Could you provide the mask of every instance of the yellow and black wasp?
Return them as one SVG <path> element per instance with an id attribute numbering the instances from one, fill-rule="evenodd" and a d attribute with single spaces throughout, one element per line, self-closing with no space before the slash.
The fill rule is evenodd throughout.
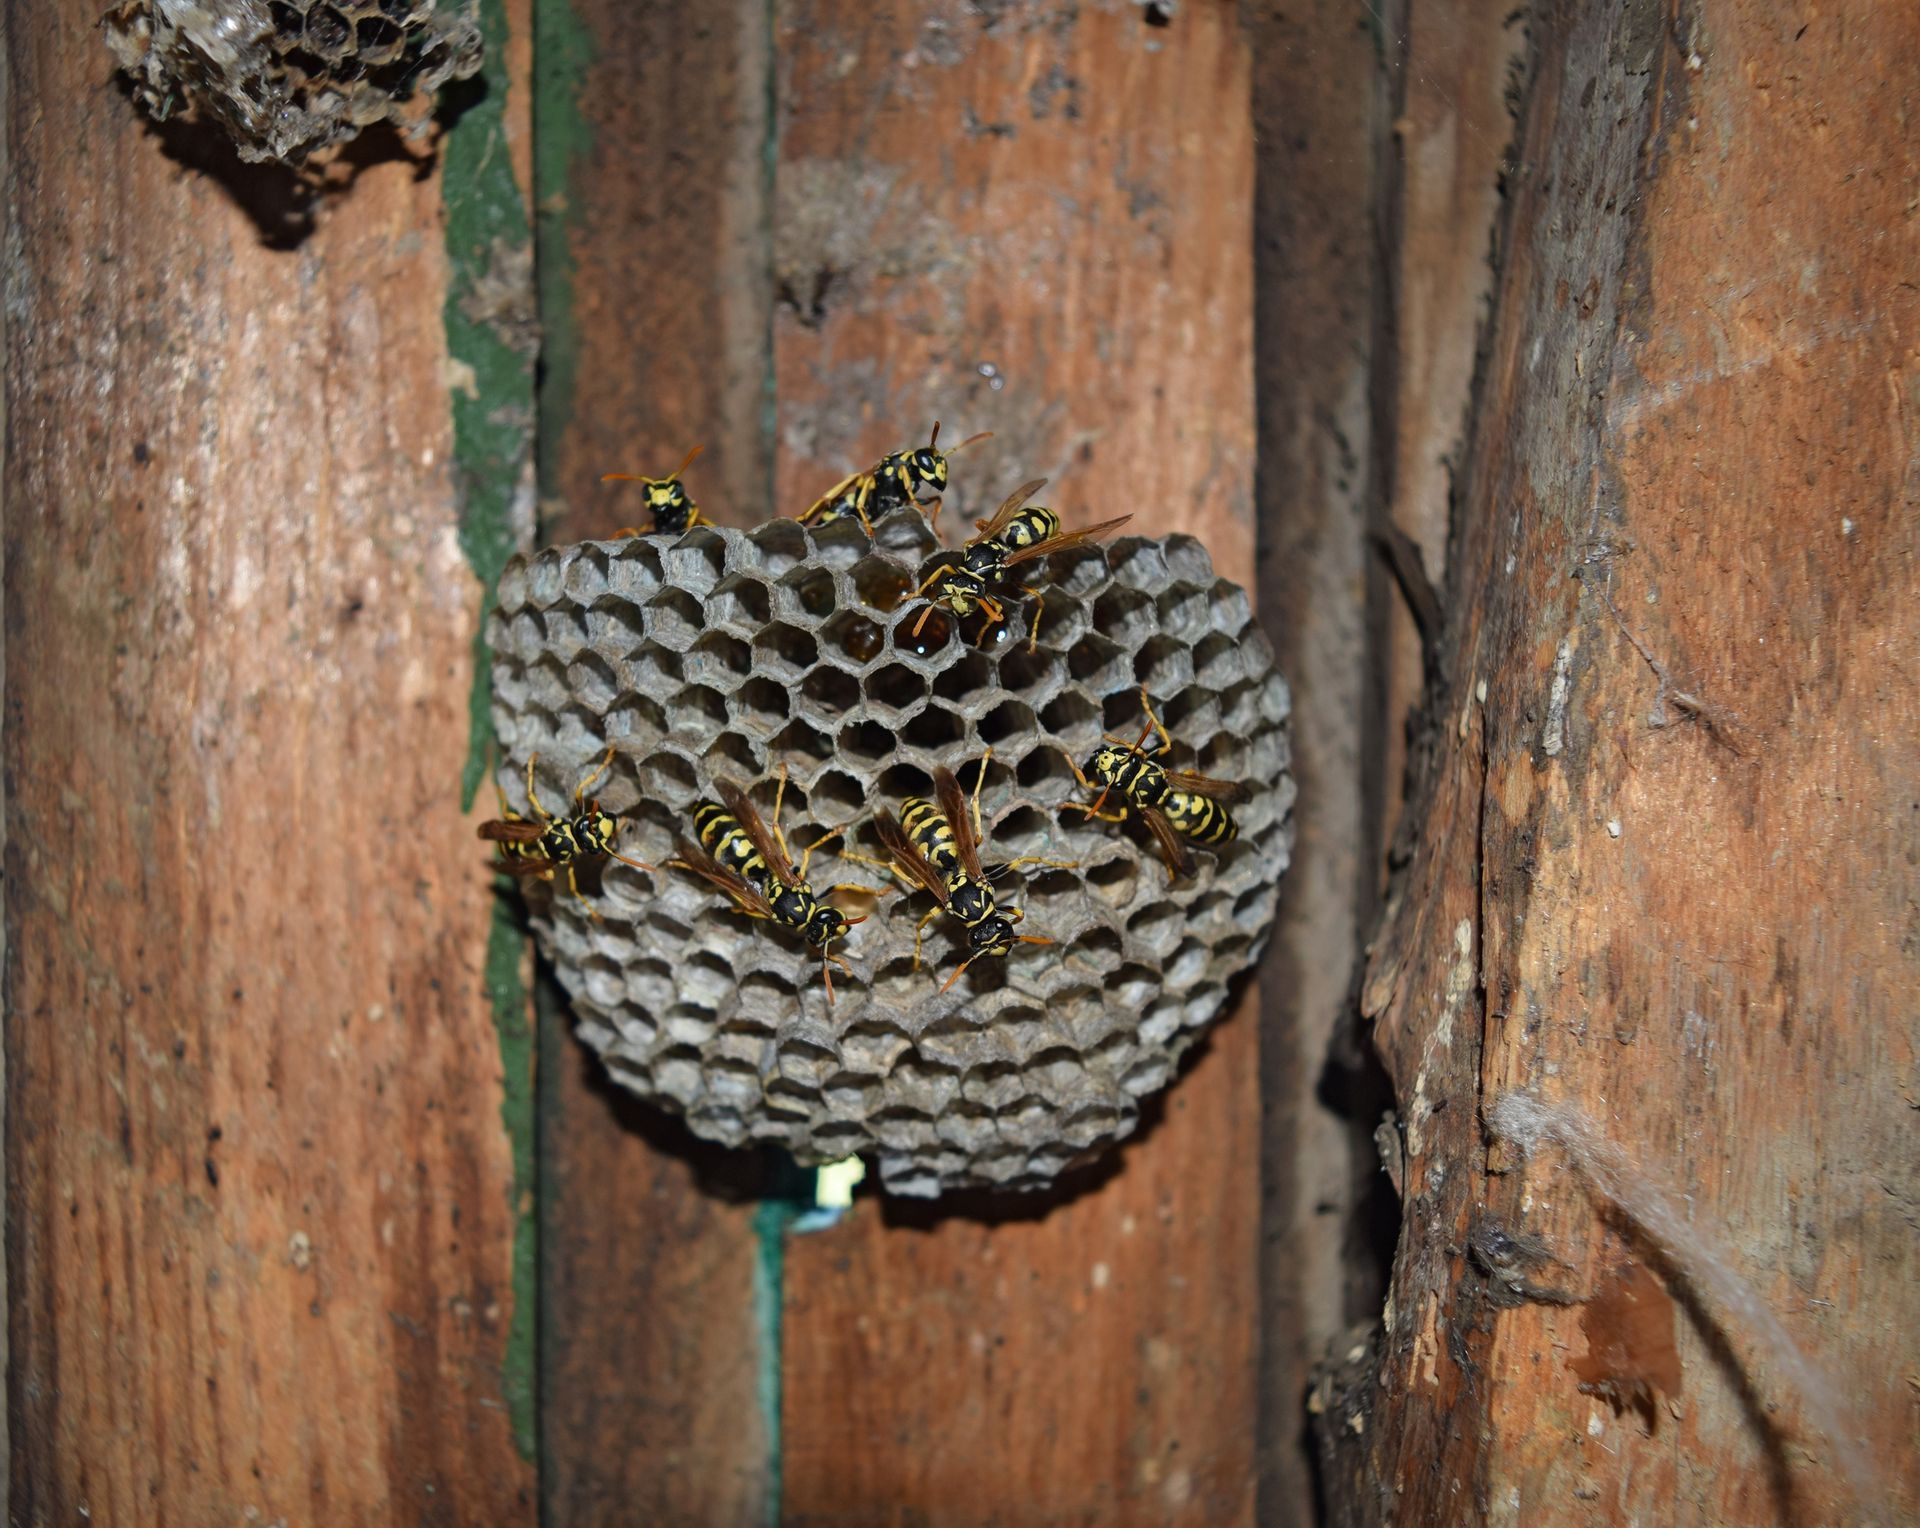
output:
<path id="1" fill-rule="evenodd" d="M 476 836 L 498 845 L 499 868 L 516 877 L 551 882 L 557 870 L 565 869 L 569 890 L 586 906 L 590 917 L 601 916 L 586 900 L 577 885 L 576 866 L 582 859 L 611 858 L 637 869 L 653 872 L 656 867 L 618 854 L 616 847 L 620 823 L 600 809 L 597 798 L 588 798 L 587 791 L 608 772 L 614 752 L 610 746 L 597 769 L 576 787 L 571 815 L 560 817 L 549 814 L 539 802 L 535 787 L 536 754 L 529 758 L 525 779 L 531 818 L 513 811 L 496 781 L 502 819 L 481 823 Z"/>
<path id="2" fill-rule="evenodd" d="M 937 521 L 940 498 L 949 483 L 948 455 L 991 435 L 983 431 L 942 453 L 937 446 L 940 423 L 936 420 L 928 446 L 891 453 L 870 469 L 848 475 L 797 516 L 799 522 L 823 526 L 851 514 L 857 516 L 870 539 L 873 533 L 871 518 L 908 503 L 932 503 L 931 521 Z M 922 487 L 934 491 L 930 501 L 919 498 Z"/>
<path id="3" fill-rule="evenodd" d="M 704 448 L 697 445 L 672 474 L 658 478 L 626 473 L 603 473 L 602 481 L 638 482 L 643 485 L 643 505 L 652 515 L 652 526 L 644 533 L 639 527 L 627 527 L 615 532 L 607 539 L 618 539 L 650 533 L 678 535 L 695 526 L 712 525 L 712 521 L 703 515 L 686 490 L 682 477 Z"/>
<path id="4" fill-rule="evenodd" d="M 943 766 L 934 770 L 935 799 L 907 798 L 897 819 L 883 807 L 874 814 L 875 829 L 890 858 L 884 862 L 849 852 L 849 857 L 891 872 L 908 892 L 922 888 L 935 896 L 935 906 L 918 921 L 913 962 L 917 971 L 925 927 L 939 912 L 948 912 L 966 927 L 970 953 L 940 990 L 949 990 L 973 961 L 984 956 L 1007 956 L 1015 943 L 1052 944 L 1053 939 L 1013 933 L 1013 925 L 1024 919 L 1024 910 L 998 899 L 991 883 L 1023 865 L 1040 864 L 1069 869 L 1073 863 L 1031 856 L 984 867 L 979 857 L 983 831 L 978 798 L 992 752 L 988 749 L 981 761 L 970 808 L 955 775 Z"/>
<path id="5" fill-rule="evenodd" d="M 1169 883 L 1194 873 L 1193 863 L 1181 836 L 1214 849 L 1236 838 L 1238 829 L 1225 803 L 1245 799 L 1244 786 L 1193 773 L 1169 770 L 1148 754 L 1143 747 L 1150 733 L 1156 736 L 1162 756 L 1171 750 L 1171 740 L 1152 708 L 1144 684 L 1139 694 L 1146 723 L 1132 744 L 1108 734 L 1105 745 L 1093 753 L 1083 771 L 1068 755 L 1068 763 L 1082 787 L 1099 792 L 1093 804 L 1073 803 L 1069 806 L 1103 822 L 1123 822 L 1132 809 L 1145 821 L 1168 869 Z M 1110 793 L 1118 792 L 1127 803 L 1112 813 L 1100 810 Z"/>
<path id="6" fill-rule="evenodd" d="M 753 918 L 770 920 L 800 932 L 821 953 L 828 1000 L 832 1003 L 831 965 L 852 969 L 829 948 L 866 916 L 850 917 L 812 889 L 807 875 L 812 853 L 845 830 L 835 828 L 804 848 L 798 868 L 792 864 L 779 822 L 788 772 L 781 768 L 771 831 L 742 789 L 727 781 L 716 781 L 715 789 L 723 804 L 703 801 L 692 813 L 697 842 L 681 839 L 674 865 L 691 871 L 728 896 L 738 910 Z M 826 896 L 843 889 L 876 896 L 876 889 L 851 883 L 838 883 L 826 889 Z"/>
<path id="7" fill-rule="evenodd" d="M 977 607 L 986 617 L 980 636 L 1005 620 L 1005 606 L 994 590 L 1006 583 L 1012 569 L 1025 561 L 1100 539 L 1131 520 L 1130 514 L 1062 534 L 1060 517 L 1051 509 L 1026 503 L 1047 481 L 1042 479 L 1025 483 L 1008 498 L 989 521 L 975 522 L 978 535 L 961 549 L 958 563 L 942 562 L 906 599 L 926 597 L 928 604 L 911 631 L 917 638 L 936 605 L 944 607 L 963 619 Z M 1034 649 L 1043 603 L 1040 590 L 1022 583 L 1016 587 L 1035 600 L 1028 649 Z"/>

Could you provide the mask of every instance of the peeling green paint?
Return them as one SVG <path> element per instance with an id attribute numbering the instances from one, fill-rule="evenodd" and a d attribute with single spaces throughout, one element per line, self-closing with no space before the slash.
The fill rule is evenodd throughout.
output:
<path id="1" fill-rule="evenodd" d="M 575 265 L 570 240 L 577 219 L 572 198 L 573 174 L 591 151 L 592 128 L 580 106 L 580 93 L 594 55 L 593 39 L 568 0 L 535 0 L 533 29 L 534 45 L 533 81 L 535 233 L 537 260 L 537 286 L 542 335 L 538 446 L 539 479 L 543 496 L 557 492 L 557 451 L 572 411 L 579 359 L 579 343 L 573 300 Z"/>
<path id="2" fill-rule="evenodd" d="M 775 1149 L 753 1223 L 758 1241 L 754 1283 L 754 1305 L 759 1347 L 756 1389 L 767 1438 L 766 1523 L 775 1528 L 781 1520 L 783 1477 L 782 1417 L 782 1348 L 784 1305 L 784 1259 L 786 1238 L 796 1219 L 814 1205 L 816 1188 L 814 1170 L 801 1168 L 785 1152 Z"/>
<path id="3" fill-rule="evenodd" d="M 486 621 L 500 574 L 516 547 L 513 506 L 530 466 L 533 431 L 533 328 L 523 272 L 530 276 L 531 231 L 524 201 L 513 176 L 506 135 L 505 0 L 478 0 L 486 63 L 482 76 L 446 92 L 442 106 L 451 119 L 441 152 L 449 278 L 444 317 L 449 352 L 455 476 L 460 497 L 459 542 L 483 589 L 473 652 L 469 747 L 462 778 L 462 809 L 470 807 L 484 779 L 493 744 Z M 504 1072 L 502 1118 L 512 1155 L 512 1316 L 502 1360 L 501 1389 L 521 1456 L 535 1458 L 536 1223 L 533 1216 L 534 1130 L 528 995 L 522 975 L 526 939 L 506 901 L 496 898 L 488 935 L 485 976 Z"/>

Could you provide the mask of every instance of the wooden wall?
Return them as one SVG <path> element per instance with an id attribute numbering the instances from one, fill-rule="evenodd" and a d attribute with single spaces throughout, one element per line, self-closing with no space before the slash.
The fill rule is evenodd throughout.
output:
<path id="1" fill-rule="evenodd" d="M 1728 1227 L 1743 1269 L 1811 1354 L 1854 1380 L 1850 1416 L 1900 1510 L 1916 1509 L 1912 1385 L 1892 1360 L 1913 1320 L 1912 736 L 1914 477 L 1912 17 L 1895 7 L 1817 16 L 1761 0 L 1512 9 L 1465 0 L 926 3 L 483 0 L 492 61 L 428 152 L 370 143 L 345 190 L 312 203 L 194 129 L 137 120 L 90 25 L 9 0 L 6 15 L 5 1054 L 10 1500 L 15 1522 L 1298 1523 L 1316 1506 L 1301 1395 L 1325 1347 L 1363 1357 L 1322 1381 L 1320 1506 L 1342 1520 L 1833 1520 L 1846 1497 L 1763 1352 L 1683 1315 L 1687 1389 L 1651 1435 L 1572 1388 L 1578 1311 L 1494 1302 L 1466 1248 L 1485 1220 L 1542 1238 L 1581 1293 L 1635 1248 L 1541 1162 L 1488 1153 L 1478 1106 L 1514 1085 L 1575 1099 Z M 1203 535 L 1222 570 L 1253 585 L 1296 690 L 1302 829 L 1273 961 L 1139 1138 L 1089 1180 L 1035 1201 L 904 1208 L 866 1198 L 832 1230 L 797 1233 L 781 1164 L 717 1151 L 601 1085 L 474 852 L 476 636 L 487 583 L 515 545 L 597 534 L 632 517 L 604 470 L 661 471 L 704 443 L 693 485 L 710 514 L 746 524 L 927 428 L 995 436 L 956 461 L 958 510 L 1041 473 L 1077 504 Z M 1396 526 L 1444 582 L 1428 648 L 1375 548 Z"/>

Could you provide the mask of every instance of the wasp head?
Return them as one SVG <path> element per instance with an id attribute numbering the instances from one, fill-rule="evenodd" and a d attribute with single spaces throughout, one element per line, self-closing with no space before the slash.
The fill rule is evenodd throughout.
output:
<path id="1" fill-rule="evenodd" d="M 619 825 L 614 818 L 594 805 L 577 815 L 570 825 L 575 839 L 585 854 L 610 854 L 616 846 Z"/>
<path id="2" fill-rule="evenodd" d="M 1130 756 L 1128 750 L 1112 747 L 1103 747 L 1095 752 L 1088 762 L 1084 771 L 1087 776 L 1105 786 L 1118 786 L 1121 782 L 1122 771 Z"/>
<path id="3" fill-rule="evenodd" d="M 949 468 L 945 456 L 930 446 L 916 449 L 907 460 L 906 467 L 909 474 L 916 481 L 932 488 L 937 492 L 946 489 L 949 479 Z"/>
<path id="4" fill-rule="evenodd" d="M 1008 917 L 997 914 L 973 925 L 968 932 L 969 947 L 975 956 L 982 955 L 1003 956 L 1010 952 L 1015 941 L 1012 924 Z"/>
<path id="5" fill-rule="evenodd" d="M 823 950 L 831 943 L 846 936 L 853 922 L 862 921 L 851 919 L 834 907 L 822 902 L 805 925 L 805 936 L 812 945 Z"/>

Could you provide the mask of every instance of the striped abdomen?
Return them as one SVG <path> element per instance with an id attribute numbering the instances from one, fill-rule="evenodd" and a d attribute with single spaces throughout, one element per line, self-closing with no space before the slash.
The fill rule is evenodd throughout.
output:
<path id="1" fill-rule="evenodd" d="M 911 841 L 935 871 L 949 881 L 962 875 L 960 861 L 951 826 L 933 802 L 920 798 L 909 798 L 902 804 L 901 825 Z"/>
<path id="2" fill-rule="evenodd" d="M 773 880 L 770 868 L 736 819 L 717 804 L 703 802 L 694 809 L 693 820 L 699 843 L 717 863 L 736 874 L 764 896 L 769 895 Z"/>
<path id="3" fill-rule="evenodd" d="M 1198 843 L 1217 846 L 1231 841 L 1237 836 L 1237 827 L 1228 809 L 1213 798 L 1194 792 L 1168 788 L 1157 804 L 1171 825 L 1182 834 Z"/>
<path id="4" fill-rule="evenodd" d="M 1059 533 L 1061 524 L 1058 515 L 1050 509 L 1040 506 L 1030 506 L 1017 513 L 996 538 L 1005 554 L 1011 554 L 1052 538 Z"/>

